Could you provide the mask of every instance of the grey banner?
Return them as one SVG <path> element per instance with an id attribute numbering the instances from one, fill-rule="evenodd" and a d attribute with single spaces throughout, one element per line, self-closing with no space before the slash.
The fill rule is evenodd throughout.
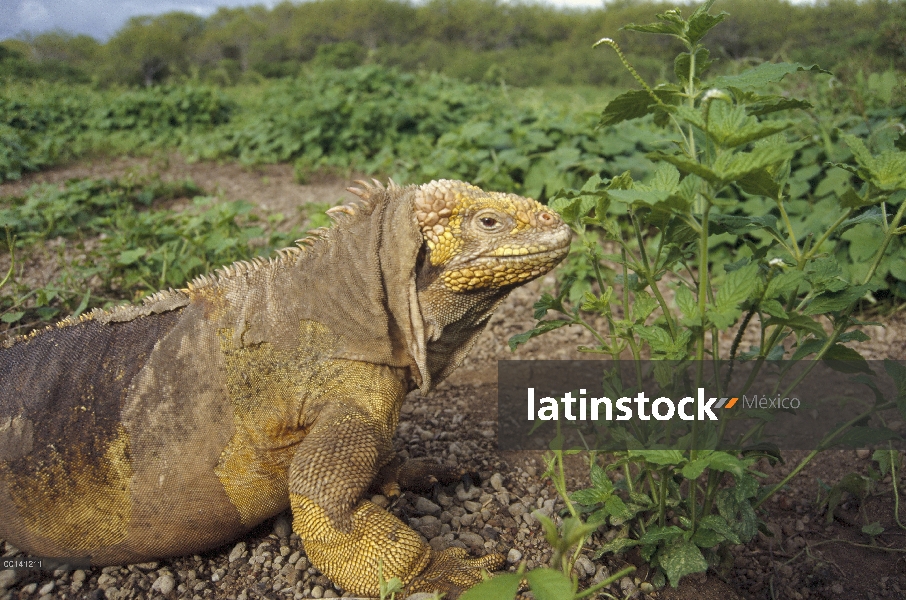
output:
<path id="1" fill-rule="evenodd" d="M 506 450 L 561 448 L 608 450 L 645 449 L 733 449 L 743 451 L 813 450 L 834 447 L 885 447 L 906 448 L 906 361 L 752 361 L 748 362 L 710 361 L 699 362 L 586 360 L 582 361 L 499 361 L 498 366 L 499 449 Z"/>

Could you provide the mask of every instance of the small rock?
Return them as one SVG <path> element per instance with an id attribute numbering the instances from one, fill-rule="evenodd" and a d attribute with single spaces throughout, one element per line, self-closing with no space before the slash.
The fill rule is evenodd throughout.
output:
<path id="1" fill-rule="evenodd" d="M 39 595 L 43 596 L 50 593 L 54 589 L 55 585 L 55 581 L 51 581 L 42 586 L 38 592 Z"/>
<path id="2" fill-rule="evenodd" d="M 629 576 L 621 578 L 619 585 L 624 597 L 634 597 L 638 595 L 638 588 Z"/>
<path id="3" fill-rule="evenodd" d="M 21 588 L 21 594 L 27 595 L 31 595 L 36 591 L 37 587 L 37 583 L 32 583 L 27 585 L 26 585 Z"/>
<path id="4" fill-rule="evenodd" d="M 152 590 L 157 591 L 166 596 L 175 589 L 176 585 L 175 579 L 170 575 L 162 575 L 157 578 L 152 585 Z"/>
<path id="5" fill-rule="evenodd" d="M 517 502 L 508 506 L 507 510 L 512 516 L 517 518 L 522 515 L 528 513 L 528 509 L 523 503 Z"/>
<path id="6" fill-rule="evenodd" d="M 492 487 L 495 491 L 499 492 L 503 491 L 503 479 L 501 473 L 494 473 L 490 479 L 490 483 Z"/>
<path id="7" fill-rule="evenodd" d="M 323 586 L 317 585 L 312 588 L 311 593 L 311 597 L 314 598 L 319 599 L 323 597 L 324 591 Z"/>
<path id="8" fill-rule="evenodd" d="M 578 570 L 581 570 L 580 576 L 584 579 L 595 574 L 595 566 L 589 558 L 583 555 L 578 557 L 575 564 Z"/>
<path id="9" fill-rule="evenodd" d="M 11 569 L 0 571 L 0 591 L 7 589 L 13 586 L 19 579 L 18 571 Z"/>
<path id="10" fill-rule="evenodd" d="M 419 496 L 415 504 L 415 510 L 423 514 L 434 515 L 439 515 L 441 511 L 441 507 L 428 499 Z"/>
<path id="11" fill-rule="evenodd" d="M 371 498 L 371 502 L 382 508 L 387 508 L 390 504 L 389 500 L 386 496 L 378 494 L 379 495 L 375 495 Z"/>
<path id="12" fill-rule="evenodd" d="M 463 542 L 468 547 L 471 549 L 480 551 L 484 551 L 484 539 L 479 535 L 468 531 L 464 531 L 459 533 L 459 540 Z"/>
<path id="13" fill-rule="evenodd" d="M 856 456 L 860 459 L 868 459 L 871 454 L 870 450 L 866 448 L 861 448 L 856 450 Z"/>
<path id="14" fill-rule="evenodd" d="M 611 574 L 609 570 L 606 566 L 599 566 L 593 578 L 592 584 L 597 584 L 601 582 L 610 577 Z"/>
<path id="15" fill-rule="evenodd" d="M 115 586 L 111 586 L 106 589 L 104 593 L 104 598 L 107 600 L 114 600 L 118 599 L 120 594 L 119 589 Z"/>
<path id="16" fill-rule="evenodd" d="M 238 542 L 231 551 L 228 557 L 228 561 L 231 563 L 241 558 L 246 549 L 246 542 Z"/>
<path id="17" fill-rule="evenodd" d="M 72 582 L 81 582 L 85 581 L 86 577 L 85 571 L 80 569 L 75 571 L 72 576 Z"/>
<path id="18" fill-rule="evenodd" d="M 482 506 L 479 502 L 469 501 L 464 501 L 463 506 L 471 513 L 475 513 L 481 511 Z"/>
<path id="19" fill-rule="evenodd" d="M 284 538 L 288 538 L 292 531 L 292 526 L 288 516 L 284 513 L 277 517 L 274 522 L 274 532 L 277 537 L 282 539 Z"/>
<path id="20" fill-rule="evenodd" d="M 511 564 L 516 564 L 522 559 L 523 555 L 519 550 L 515 548 L 511 548 L 507 555 L 507 562 Z"/>
<path id="21" fill-rule="evenodd" d="M 650 583 L 646 581 L 643 581 L 639 586 L 640 591 L 644 593 L 650 593 L 654 591 L 654 586 Z"/>

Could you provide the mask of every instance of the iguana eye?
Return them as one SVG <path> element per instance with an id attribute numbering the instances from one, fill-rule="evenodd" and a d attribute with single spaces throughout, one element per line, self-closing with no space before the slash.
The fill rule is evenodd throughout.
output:
<path id="1" fill-rule="evenodd" d="M 498 222 L 497 220 L 491 217 L 483 217 L 479 219 L 483 226 L 488 228 L 492 228 L 496 226 Z"/>

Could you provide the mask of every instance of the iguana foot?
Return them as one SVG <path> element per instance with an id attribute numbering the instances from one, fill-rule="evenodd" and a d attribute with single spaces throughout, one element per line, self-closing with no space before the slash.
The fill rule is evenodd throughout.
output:
<path id="1" fill-rule="evenodd" d="M 381 493 L 389 497 L 399 496 L 402 490 L 407 490 L 419 492 L 430 492 L 438 486 L 463 481 L 469 488 L 473 479 L 477 478 L 477 474 L 457 466 L 440 465 L 429 459 L 411 459 L 406 461 L 396 460 L 392 462 L 383 469 L 378 479 Z"/>
<path id="2" fill-rule="evenodd" d="M 459 597 L 462 592 L 482 581 L 484 572 L 498 570 L 504 567 L 505 557 L 498 553 L 489 554 L 479 558 L 471 558 L 466 550 L 459 548 L 449 548 L 439 552 L 433 552 L 430 561 L 424 570 L 410 582 L 406 588 L 405 593 L 409 595 L 419 592 L 442 592 L 445 600 L 452 600 Z"/>

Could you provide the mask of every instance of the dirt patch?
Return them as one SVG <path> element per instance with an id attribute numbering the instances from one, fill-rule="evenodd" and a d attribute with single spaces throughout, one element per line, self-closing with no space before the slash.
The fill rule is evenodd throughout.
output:
<path id="1" fill-rule="evenodd" d="M 579 328 L 566 328 L 532 339 L 512 353 L 505 347 L 509 337 L 532 327 L 532 305 L 543 290 L 553 290 L 554 278 L 550 276 L 515 291 L 501 307 L 461 368 L 428 397 L 410 396 L 405 403 L 395 445 L 401 456 L 429 456 L 473 469 L 481 475 L 475 486 L 448 486 L 430 498 L 434 508 L 408 492 L 389 509 L 413 526 L 434 547 L 462 546 L 477 554 L 500 552 L 508 556 L 511 571 L 524 559 L 530 567 L 546 565 L 552 552 L 531 512 L 555 515 L 563 508 L 549 480 L 542 477 L 544 468 L 540 453 L 496 451 L 496 365 L 498 360 L 584 358 L 575 347 L 594 343 L 589 333 Z M 648 573 L 639 560 L 637 572 L 605 590 L 614 598 L 639 597 L 679 600 L 758 600 L 818 598 L 863 599 L 906 598 L 906 533 L 895 523 L 892 478 L 882 478 L 864 501 L 847 495 L 830 522 L 816 502 L 824 485 L 833 485 L 849 473 L 867 474 L 872 462 L 864 452 L 834 451 L 820 455 L 764 508 L 767 530 L 748 545 L 733 548 L 733 564 L 685 579 L 677 590 L 666 589 L 644 594 L 639 589 Z M 198 556 L 177 558 L 146 564 L 53 574 L 19 573 L 0 598 L 144 598 L 169 585 L 169 598 L 289 598 L 332 597 L 342 594 L 308 562 L 298 537 L 291 533 L 288 515 L 282 515 L 258 527 L 236 543 Z M 297 214 L 297 207 L 308 202 L 335 203 L 353 198 L 344 189 L 350 182 L 330 178 L 299 186 L 287 164 L 247 168 L 235 164 L 187 163 L 176 154 L 163 157 L 105 159 L 66 166 L 27 176 L 22 182 L 0 185 L 0 196 L 20 194 L 35 182 L 60 183 L 75 177 L 190 179 L 207 192 L 229 200 L 244 199 L 254 203 L 263 214 Z M 873 340 L 858 346 L 866 357 L 906 359 L 906 314 L 876 318 L 885 324 L 867 331 Z M 633 556 L 593 558 L 593 549 L 607 539 L 608 530 L 597 532 L 575 573 L 584 588 L 633 562 Z M 588 467 L 581 457 L 570 458 L 568 480 L 571 489 L 588 486 Z M 770 481 L 780 481 L 801 460 L 801 453 L 790 453 L 784 465 L 760 465 Z M 885 530 L 872 541 L 861 531 L 865 522 L 878 522 Z M 901 497 L 900 521 L 906 523 L 906 499 Z M 3 556 L 14 556 L 17 550 L 6 544 Z"/>
<path id="2" fill-rule="evenodd" d="M 164 181 L 176 181 L 191 180 L 206 194 L 217 196 L 225 200 L 246 200 L 258 207 L 261 212 L 267 214 L 281 213 L 290 220 L 281 225 L 288 228 L 298 224 L 290 219 L 299 213 L 298 207 L 311 202 L 335 204 L 351 198 L 345 188 L 350 185 L 353 177 L 341 179 L 330 175 L 315 176 L 304 186 L 295 181 L 292 166 L 286 164 L 245 166 L 232 162 L 188 162 L 177 153 L 147 157 L 109 157 L 55 167 L 42 172 L 28 174 L 18 181 L 0 184 L 0 197 L 22 195 L 31 186 L 37 183 L 61 184 L 71 179 L 88 178 L 128 179 L 141 181 L 159 178 Z"/>

